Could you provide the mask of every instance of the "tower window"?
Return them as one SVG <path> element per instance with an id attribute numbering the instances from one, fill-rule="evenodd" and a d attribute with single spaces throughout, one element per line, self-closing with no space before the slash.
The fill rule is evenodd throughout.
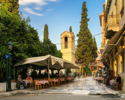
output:
<path id="1" fill-rule="evenodd" d="M 68 37 L 63 38 L 65 39 L 65 48 L 68 48 Z"/>

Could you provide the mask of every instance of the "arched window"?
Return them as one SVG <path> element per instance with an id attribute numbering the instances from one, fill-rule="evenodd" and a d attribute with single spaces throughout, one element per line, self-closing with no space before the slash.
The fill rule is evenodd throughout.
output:
<path id="1" fill-rule="evenodd" d="M 66 37 L 64 38 L 65 44 L 65 48 L 68 48 L 68 37 Z"/>

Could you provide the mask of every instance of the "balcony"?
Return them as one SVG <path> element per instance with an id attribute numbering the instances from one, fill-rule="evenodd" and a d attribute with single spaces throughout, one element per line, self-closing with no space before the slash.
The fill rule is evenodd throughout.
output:
<path id="1" fill-rule="evenodd" d="M 108 14 L 107 18 L 107 22 L 105 26 L 105 35 L 106 39 L 111 39 L 115 34 L 115 33 L 119 31 L 119 22 L 121 18 L 120 14 L 116 15 L 111 15 L 109 16 Z"/>

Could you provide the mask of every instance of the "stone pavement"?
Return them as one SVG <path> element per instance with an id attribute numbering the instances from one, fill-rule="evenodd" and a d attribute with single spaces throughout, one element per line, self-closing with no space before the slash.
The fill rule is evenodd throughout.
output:
<path id="1" fill-rule="evenodd" d="M 96 95 L 101 94 L 99 95 L 104 94 L 112 94 L 116 95 L 117 94 L 122 97 L 125 98 L 125 93 L 124 93 L 120 91 L 116 91 L 112 90 L 104 85 L 105 84 L 99 83 L 99 84 L 95 82 L 96 81 L 91 78 L 93 77 L 87 77 L 85 78 L 77 78 L 73 81 L 75 82 L 71 82 L 64 84 L 63 84 L 59 86 L 46 88 L 46 89 L 35 90 L 33 86 L 33 88 L 29 88 L 22 90 L 15 90 L 11 92 L 0 92 L 0 96 L 10 95 L 19 94 L 17 93 L 26 94 L 67 94 L 82 95 Z"/>

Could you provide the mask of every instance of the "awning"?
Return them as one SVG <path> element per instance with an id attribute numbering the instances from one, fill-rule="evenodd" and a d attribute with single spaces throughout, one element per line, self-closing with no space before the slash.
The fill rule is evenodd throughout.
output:
<path id="1" fill-rule="evenodd" d="M 61 69 L 69 69 L 67 68 L 74 69 L 79 69 L 79 67 L 71 62 L 68 61 L 60 58 L 49 55 L 45 55 L 47 56 L 34 57 L 25 59 L 21 61 L 20 61 L 16 64 L 13 66 L 18 66 L 28 64 L 32 64 L 42 66 L 46 66 L 47 69 L 48 67 L 48 72 L 49 74 L 49 70 L 50 68 Z M 48 75 L 48 80 L 50 77 L 48 73 Z"/>
<path id="2" fill-rule="evenodd" d="M 48 66 L 49 64 L 49 68 L 62 69 L 68 69 L 66 68 L 74 69 L 78 69 L 79 67 L 75 64 L 73 64 L 73 63 L 63 59 L 49 55 L 45 55 L 47 56 L 33 57 L 25 59 L 24 59 L 21 61 L 20 61 L 13 66 L 18 66 L 28 64 L 30 64 L 42 66 Z"/>
<path id="3" fill-rule="evenodd" d="M 113 48 L 116 44 L 116 43 L 122 34 L 125 28 L 125 24 L 119 32 L 118 32 L 110 39 L 105 47 L 105 49 L 104 49 L 100 58 L 100 60 L 105 58 L 105 57 Z"/>

